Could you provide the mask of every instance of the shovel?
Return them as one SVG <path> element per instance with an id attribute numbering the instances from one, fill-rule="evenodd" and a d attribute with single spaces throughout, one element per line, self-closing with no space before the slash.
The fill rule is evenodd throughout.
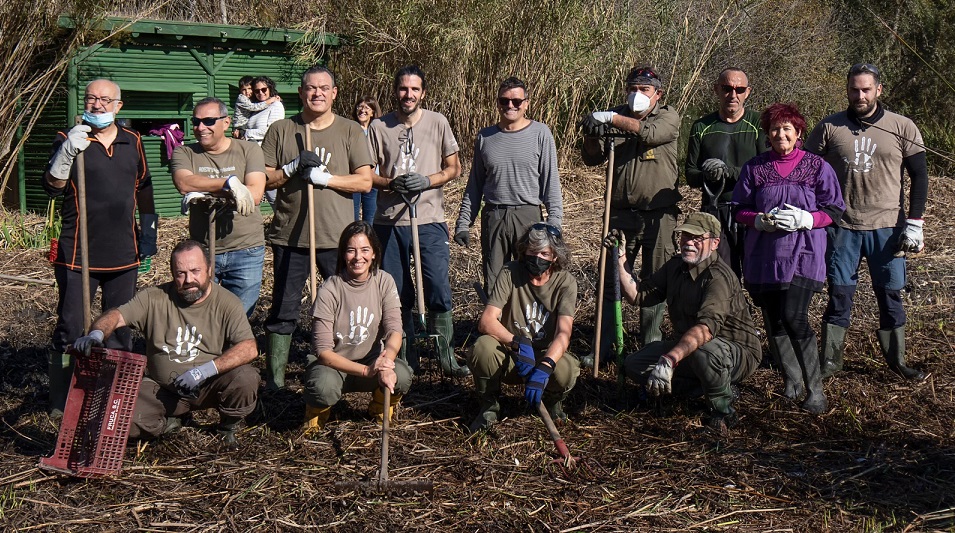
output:
<path id="1" fill-rule="evenodd" d="M 88 227 L 86 193 L 85 153 L 81 151 L 77 155 L 76 159 L 77 173 L 78 227 L 79 231 L 81 263 L 81 279 L 83 311 L 83 331 L 86 336 L 91 326 L 91 303 L 89 269 Z"/>
<path id="2" fill-rule="evenodd" d="M 390 423 L 389 418 L 391 398 L 391 391 L 386 387 L 382 388 L 384 397 L 381 439 L 381 453 L 379 474 L 376 480 L 362 482 L 356 481 L 350 481 L 336 482 L 336 488 L 359 490 L 367 492 L 389 494 L 396 493 L 403 493 L 408 494 L 421 493 L 433 496 L 433 482 L 429 479 L 391 480 L 388 475 L 389 457 L 389 433 Z"/>

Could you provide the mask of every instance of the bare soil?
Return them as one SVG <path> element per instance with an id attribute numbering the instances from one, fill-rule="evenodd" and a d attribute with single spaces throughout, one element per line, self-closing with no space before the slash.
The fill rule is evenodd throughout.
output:
<path id="1" fill-rule="evenodd" d="M 400 407 L 391 432 L 390 476 L 395 480 L 431 479 L 435 488 L 433 496 L 349 492 L 334 485 L 341 480 L 374 480 L 378 468 L 380 428 L 362 414 L 369 395 L 350 394 L 335 408 L 333 421 L 320 433 L 305 436 L 299 426 L 304 410 L 298 383 L 307 346 L 305 331 L 296 334 L 288 394 L 264 399 L 239 435 L 241 450 L 222 450 L 213 432 L 214 412 L 196 414 L 193 424 L 174 436 L 128 448 L 121 477 L 86 481 L 38 470 L 37 459 L 52 452 L 58 429 L 46 414 L 46 350 L 55 319 L 56 293 L 53 287 L 0 280 L 0 523 L 4 530 L 95 531 L 298 531 L 302 530 L 545 531 L 955 531 L 955 372 L 948 366 L 955 352 L 955 273 L 951 267 L 955 238 L 943 225 L 955 202 L 955 186 L 949 178 L 932 178 L 926 229 L 927 251 L 910 259 L 906 292 L 908 362 L 931 375 L 924 384 L 908 384 L 889 371 L 878 352 L 876 307 L 866 273 L 862 272 L 844 372 L 825 382 L 831 408 L 823 416 L 811 416 L 780 395 L 781 377 L 766 365 L 740 387 L 741 424 L 728 435 L 718 436 L 700 427 L 701 401 L 640 402 L 631 383 L 619 397 L 614 368 L 603 371 L 599 379 L 583 374 L 566 405 L 571 421 L 559 428 L 572 453 L 591 462 L 593 469 L 568 472 L 550 466 L 556 450 L 540 420 L 526 410 L 518 388 L 505 389 L 504 421 L 487 434 L 469 438 L 464 429 L 476 412 L 471 381 L 445 379 L 430 358 Z M 566 203 L 565 234 L 572 247 L 580 293 L 572 350 L 581 355 L 591 351 L 603 177 L 586 170 L 570 169 L 563 173 Z M 458 355 L 473 343 L 480 306 L 470 284 L 480 279 L 480 250 L 451 245 Z M 0 274 L 53 279 L 43 250 L 0 249 Z M 161 250 L 142 285 L 166 281 L 169 249 L 188 232 L 182 220 L 165 220 L 160 229 Z M 260 338 L 271 289 L 271 257 L 267 256 L 266 279 L 252 326 Z M 448 217 L 455 218 L 464 180 L 448 188 Z M 816 297 L 811 312 L 817 325 L 826 298 Z M 686 189 L 685 212 L 698 206 L 698 195 Z M 628 332 L 636 328 L 635 312 L 624 311 Z"/>

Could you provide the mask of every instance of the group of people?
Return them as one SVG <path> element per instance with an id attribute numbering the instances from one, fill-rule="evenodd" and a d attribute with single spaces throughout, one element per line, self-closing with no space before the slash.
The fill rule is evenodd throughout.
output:
<path id="1" fill-rule="evenodd" d="M 568 268 L 572 256 L 560 230 L 563 214 L 554 140 L 548 126 L 527 117 L 530 96 L 524 81 L 507 77 L 497 90 L 498 123 L 478 133 L 468 182 L 453 234 L 445 221 L 443 186 L 461 175 L 458 144 L 445 116 L 422 108 L 427 92 L 426 76 L 418 66 L 402 67 L 394 75 L 395 110 L 383 116 L 375 99 L 361 98 L 351 121 L 331 111 L 339 92 L 334 73 L 319 65 L 304 71 L 298 91 L 303 112 L 271 122 L 257 145 L 230 118 L 227 105 L 215 97 L 197 101 L 191 120 L 197 142 L 177 149 L 171 161 L 172 176 L 189 216 L 190 238 L 176 245 L 169 262 L 173 281 L 134 294 L 136 257 L 156 252 L 152 188 L 138 134 L 114 124 L 122 104 L 118 85 L 98 79 L 86 87 L 84 123 L 58 135 L 44 184 L 51 194 L 64 194 L 64 232 L 55 261 L 60 297 L 50 365 L 52 409 L 62 409 L 63 376 L 68 374 L 67 344 L 85 355 L 96 345 L 130 350 L 129 326 L 143 331 L 149 364 L 134 416 L 131 437 L 154 437 L 177 430 L 189 410 L 215 407 L 220 413 L 219 431 L 228 445 L 236 445 L 235 428 L 258 402 L 259 376 L 251 365 L 257 354 L 248 319 L 259 297 L 266 241 L 272 248 L 274 283 L 266 330 L 265 391 L 281 390 L 310 269 L 317 269 L 324 283 L 311 289 L 312 349 L 303 375 L 306 428 L 322 428 L 343 392 L 374 392 L 368 414 L 384 417 L 384 389 L 392 395 L 392 409 L 409 389 L 418 361 L 414 339 L 432 338 L 442 372 L 453 377 L 472 376 L 480 407 L 469 430 L 484 430 L 499 420 L 501 383 L 523 384 L 528 403 L 543 403 L 555 420 L 567 419 L 561 404 L 575 385 L 583 361 L 569 351 L 578 287 Z M 640 306 L 642 349 L 626 358 L 625 374 L 655 395 L 682 390 L 704 394 L 711 409 L 709 421 L 718 430 L 735 424 L 734 386 L 757 368 L 762 352 L 740 279 L 764 313 L 773 354 L 784 374 L 785 394 L 816 414 L 828 408 L 820 377 L 839 370 L 860 258 L 867 258 L 881 312 L 879 339 L 891 368 L 913 380 L 925 375 L 904 365 L 904 312 L 899 294 L 904 279 L 904 252 L 919 251 L 927 182 L 924 148 L 914 123 L 881 107 L 879 70 L 867 63 L 853 67 L 848 77 L 849 110 L 824 119 L 802 144 L 807 122 L 792 104 L 775 104 L 759 115 L 744 108 L 751 89 L 742 69 L 724 69 L 714 86 L 721 108 L 694 124 L 686 164 L 687 183 L 703 189 L 703 208 L 678 224 L 677 113 L 663 103 L 662 81 L 651 67 L 634 68 L 625 80 L 628 103 L 585 117 L 583 155 L 588 165 L 602 164 L 611 142 L 616 152 L 607 246 L 620 244 L 620 283 L 625 299 Z M 466 247 L 479 213 L 486 303 L 477 325 L 481 335 L 461 365 L 454 355 L 449 240 Z M 82 151 L 93 198 L 116 207 L 90 206 L 91 291 L 102 285 L 106 312 L 82 335 L 75 228 L 76 158 Z M 828 279 L 830 300 L 824 320 L 822 356 L 808 319 L 808 304 Z M 263 234 L 258 205 L 266 191 L 275 191 L 273 219 Z M 416 322 L 413 268 L 419 271 L 425 304 Z M 903 165 L 912 179 L 907 216 L 900 205 Z M 664 341 L 660 324 L 668 307 L 676 338 Z M 274 95 L 274 84 L 257 80 L 266 104 Z M 373 203 L 361 196 L 376 191 Z"/>

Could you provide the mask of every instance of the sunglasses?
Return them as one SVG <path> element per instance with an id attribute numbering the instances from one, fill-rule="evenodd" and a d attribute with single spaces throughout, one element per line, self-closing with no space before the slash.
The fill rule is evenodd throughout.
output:
<path id="1" fill-rule="evenodd" d="M 562 234 L 560 229 L 555 226 L 544 223 L 536 223 L 531 226 L 530 230 L 545 231 L 549 235 L 557 239 L 562 239 Z"/>
<path id="2" fill-rule="evenodd" d="M 254 89 L 255 94 L 256 93 L 267 93 L 269 92 L 269 88 L 267 87 L 262 87 L 264 88 L 260 88 Z"/>
<path id="3" fill-rule="evenodd" d="M 660 79 L 653 69 L 641 69 L 632 73 L 630 76 L 630 78 L 646 77 L 654 79 Z"/>
<path id="4" fill-rule="evenodd" d="M 875 65 L 867 63 L 859 63 L 852 66 L 849 71 L 849 76 L 854 76 L 859 74 L 868 73 L 875 75 L 876 77 L 880 77 L 881 74 L 879 70 Z"/>
<path id="5" fill-rule="evenodd" d="M 745 86 L 740 86 L 736 87 L 729 85 L 721 85 L 721 90 L 725 93 L 735 92 L 736 94 L 740 95 L 744 93 L 749 89 Z"/>
<path id="6" fill-rule="evenodd" d="M 501 107 L 507 108 L 509 104 L 515 108 L 519 108 L 527 99 L 525 98 L 521 99 L 517 98 L 512 98 L 500 97 L 496 100 Z"/>
<path id="7" fill-rule="evenodd" d="M 200 118 L 196 117 L 191 117 L 191 123 L 194 128 L 198 128 L 200 124 L 201 124 L 207 127 L 214 127 L 217 121 L 228 117 L 228 114 L 223 116 L 215 117 Z"/>

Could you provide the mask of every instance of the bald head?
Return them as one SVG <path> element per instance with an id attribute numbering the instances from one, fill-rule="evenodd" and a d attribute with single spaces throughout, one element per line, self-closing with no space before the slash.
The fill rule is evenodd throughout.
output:
<path id="1" fill-rule="evenodd" d="M 85 94 L 94 94 L 100 96 L 113 95 L 111 97 L 117 100 L 121 100 L 121 90 L 118 84 L 117 84 L 111 80 L 101 78 L 91 81 L 86 87 Z"/>
<path id="2" fill-rule="evenodd" d="M 714 85 L 714 91 L 720 102 L 719 114 L 724 121 L 732 123 L 738 121 L 743 115 L 745 111 L 745 102 L 751 91 L 746 73 L 741 69 L 734 67 L 723 69 Z"/>

